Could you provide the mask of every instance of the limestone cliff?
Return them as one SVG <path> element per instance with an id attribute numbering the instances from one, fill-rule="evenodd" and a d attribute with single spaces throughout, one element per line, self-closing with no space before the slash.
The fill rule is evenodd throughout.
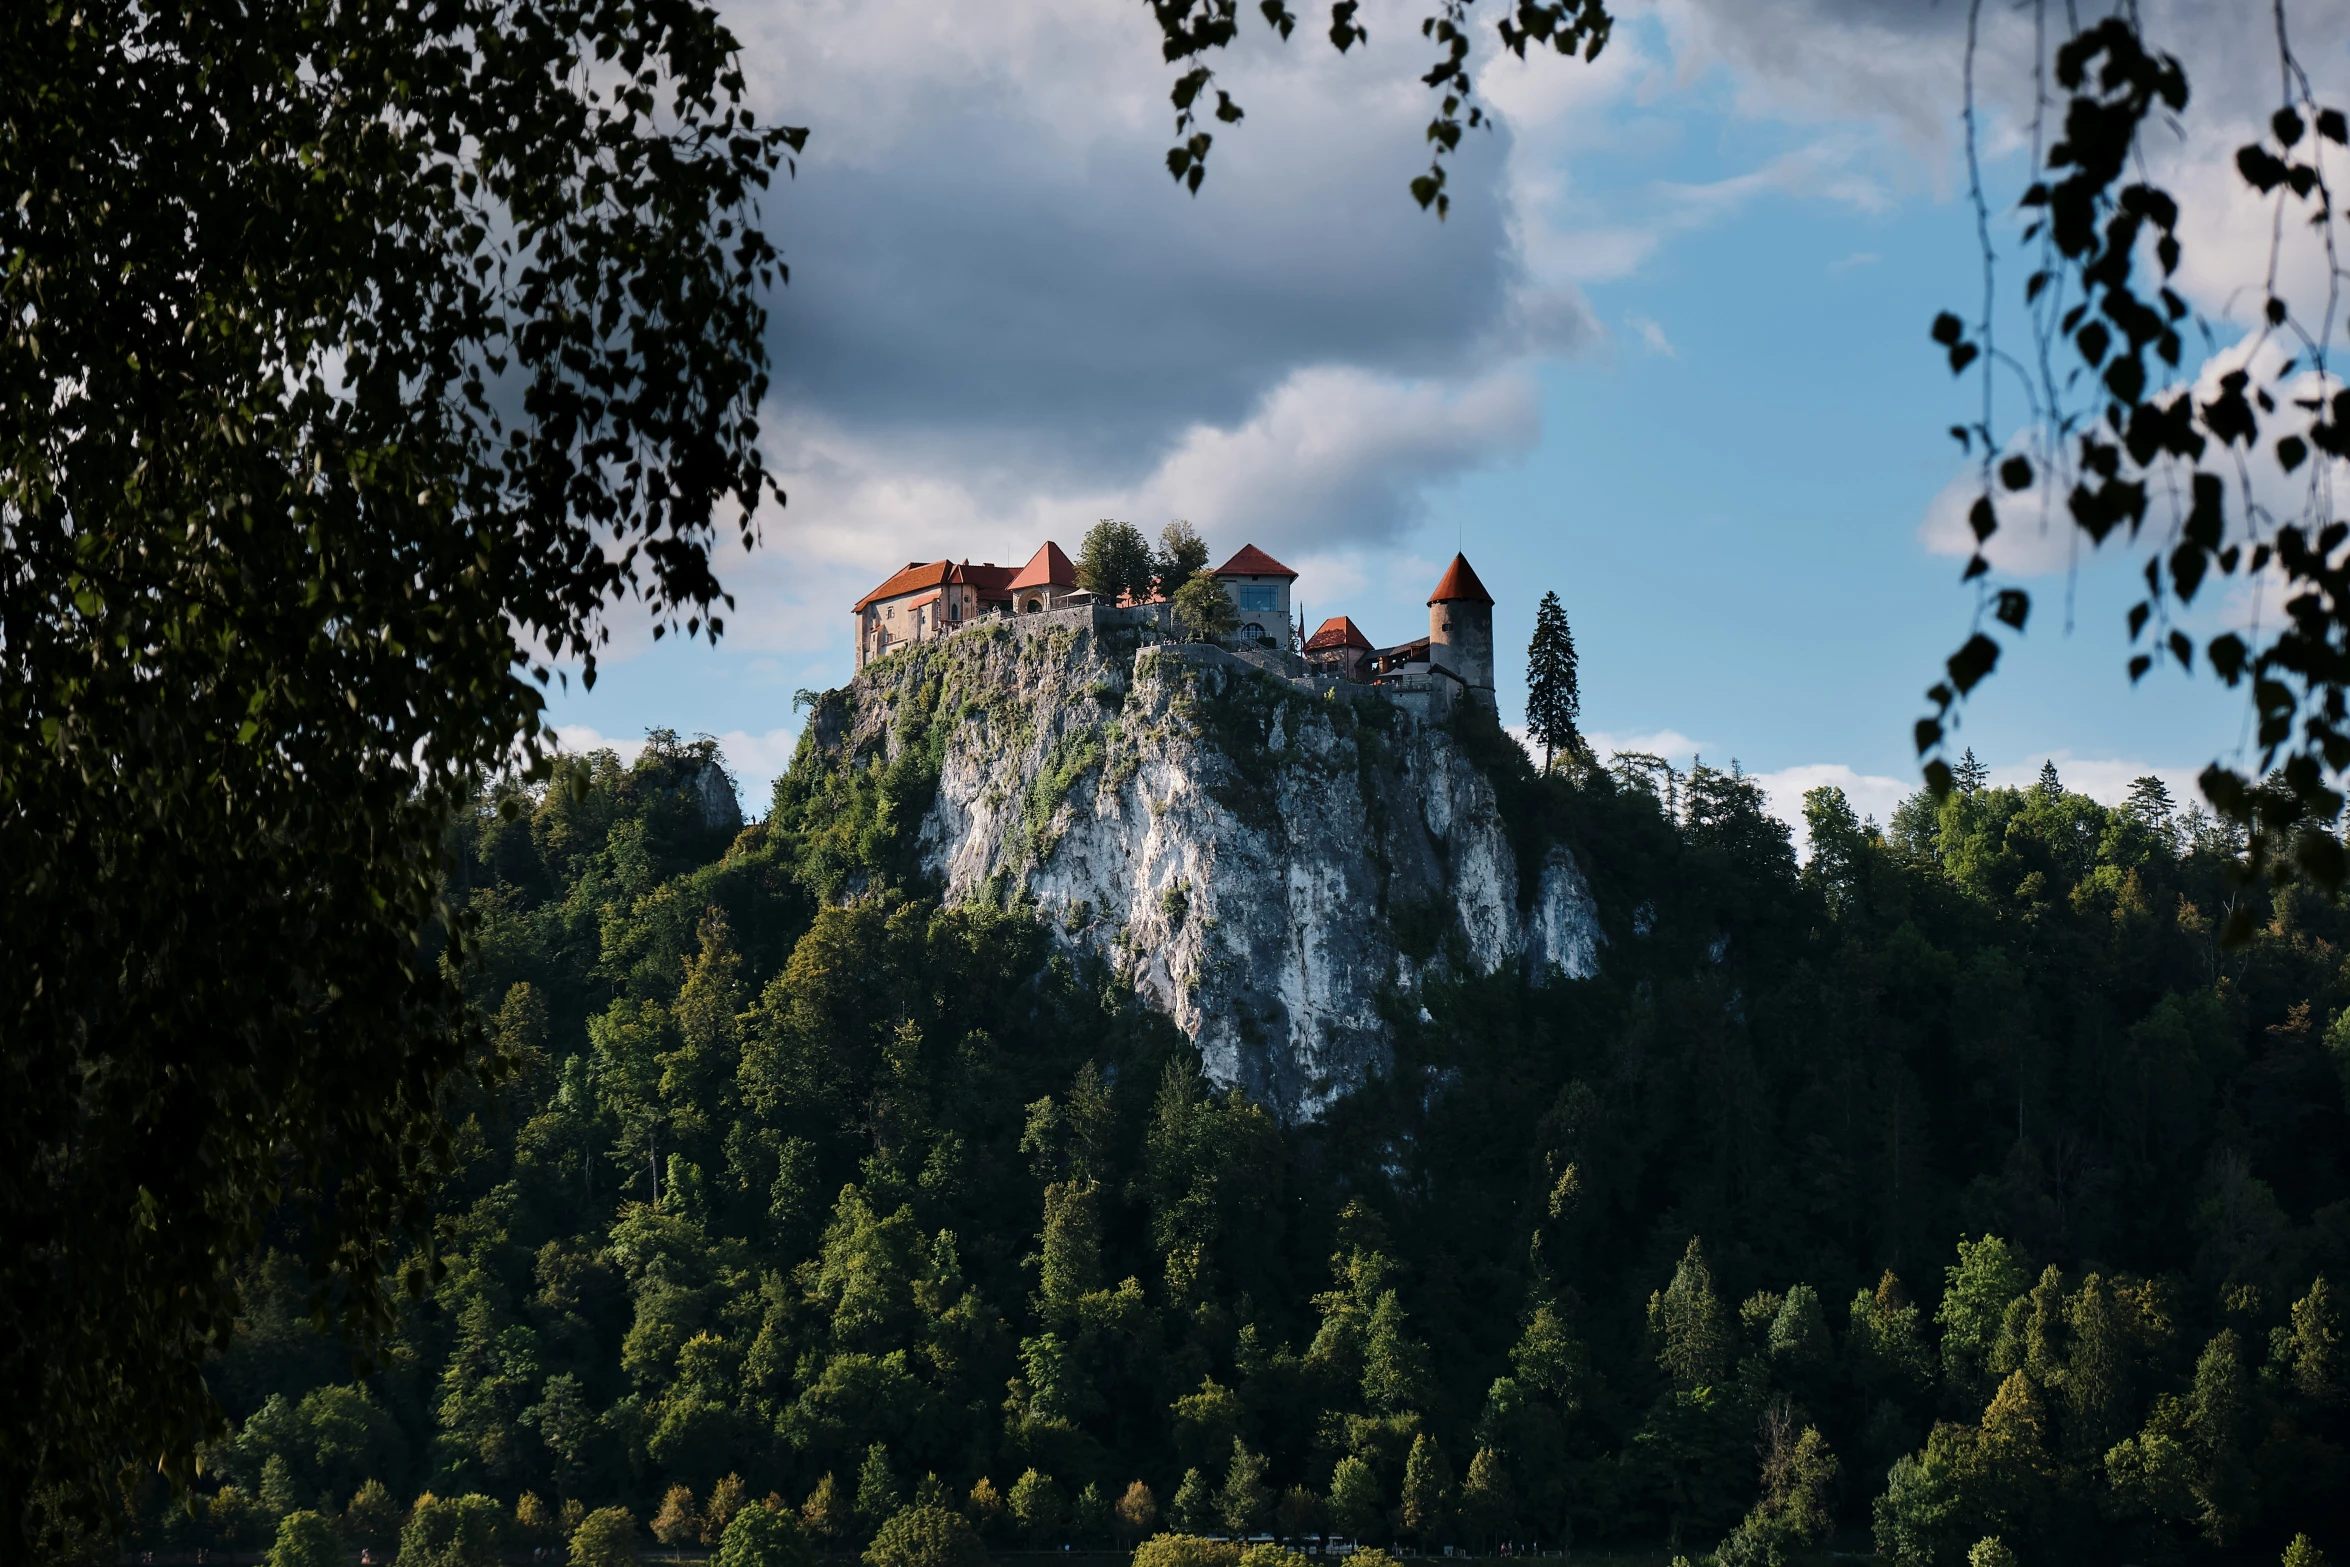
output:
<path id="1" fill-rule="evenodd" d="M 1069 944 L 1095 952 L 1197 1042 L 1212 1080 L 1240 1084 L 1288 1118 L 1310 1118 L 1386 1054 L 1384 1007 L 1407 1006 L 1426 975 L 1456 966 L 1487 974 L 1514 957 L 1535 983 L 1595 973 L 1602 934 L 1582 872 L 1564 846 L 1532 860 L 1534 886 L 1520 887 L 1520 863 L 1488 781 L 1452 733 L 1351 687 L 1308 689 L 1213 648 L 1154 641 L 1124 613 L 1076 611 L 995 623 L 890 654 L 818 705 L 812 739 L 839 766 L 920 749 L 936 780 L 918 831 L 922 867 L 950 900 L 981 896 L 1030 900 Z"/>

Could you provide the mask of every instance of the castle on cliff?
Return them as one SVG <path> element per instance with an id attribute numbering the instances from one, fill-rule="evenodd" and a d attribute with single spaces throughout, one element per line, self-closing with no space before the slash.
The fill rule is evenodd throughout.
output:
<path id="1" fill-rule="evenodd" d="M 1290 619 L 1296 573 L 1251 543 L 1211 572 L 1233 601 L 1237 628 L 1219 641 L 1231 652 L 1287 678 L 1364 687 L 1416 711 L 1437 716 L 1462 703 L 1496 711 L 1491 597 L 1464 556 L 1457 553 L 1428 598 L 1428 634 L 1393 646 L 1376 646 L 1345 614 L 1328 618 L 1310 635 Z M 1170 607 L 1162 600 L 1108 602 L 1080 587 L 1076 568 L 1058 544 L 1048 541 L 1021 568 L 965 561 L 911 562 L 855 602 L 856 669 L 908 643 L 930 641 L 991 621 L 1047 616 L 1087 619 L 1097 626 L 1114 618 L 1172 631 Z"/>

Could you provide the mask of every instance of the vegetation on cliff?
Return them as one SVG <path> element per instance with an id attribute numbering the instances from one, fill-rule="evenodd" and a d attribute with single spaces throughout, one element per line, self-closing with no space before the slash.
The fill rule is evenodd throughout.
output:
<path id="1" fill-rule="evenodd" d="M 1537 991 L 1515 971 L 1438 980 L 1396 1018 L 1393 1062 L 1316 1123 L 1294 1126 L 1204 1082 L 1181 1035 L 1019 906 L 938 907 L 908 867 L 931 728 L 972 696 L 939 677 L 851 764 L 810 740 L 763 821 L 721 842 L 690 803 L 709 746 L 660 737 L 633 766 L 588 757 L 509 814 L 488 797 L 456 847 L 483 954 L 467 980 L 509 1071 L 464 1112 L 439 1200 L 443 1274 L 364 1373 L 306 1321 L 299 1270 L 275 1253 L 255 1265 L 243 1333 L 212 1375 L 237 1418 L 189 1518 L 153 1494 L 138 1527 L 147 1543 L 262 1544 L 297 1514 L 391 1546 L 415 1496 L 491 1498 L 508 1535 L 554 1543 L 612 1508 L 716 1545 L 745 1498 L 772 1494 L 823 1546 L 860 1546 L 907 1509 L 960 1517 L 995 1544 L 1322 1528 L 1411 1543 L 1667 1538 L 1760 1561 L 1831 1530 L 1908 1563 L 1955 1563 L 1988 1535 L 2026 1562 L 2097 1550 L 2192 1554 L 2342 1537 L 2343 1372 L 2335 1278 L 2350 1259 L 2350 1173 L 2341 1164 L 2350 1034 L 2342 911 L 2295 888 L 2258 903 L 2252 943 L 2222 951 L 2231 844 L 2148 789 L 2118 811 L 2044 783 L 1911 801 L 1883 831 L 1815 793 L 1806 866 L 1736 772 L 1548 778 L 1492 753 L 1510 819 L 1573 839 L 1610 935 L 1602 977 Z M 837 739 L 857 717 L 829 698 L 809 728 Z"/>

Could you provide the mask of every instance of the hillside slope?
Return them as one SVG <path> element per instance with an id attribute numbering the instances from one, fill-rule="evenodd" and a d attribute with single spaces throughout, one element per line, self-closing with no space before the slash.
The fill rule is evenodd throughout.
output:
<path id="1" fill-rule="evenodd" d="M 1603 934 L 1585 878 L 1567 847 L 1514 845 L 1491 782 L 1450 727 L 1424 723 L 1368 693 L 1313 694 L 1213 647 L 1148 641 L 1145 629 L 1081 611 L 980 628 L 896 652 L 820 703 L 810 728 L 819 767 L 889 764 L 916 752 L 934 782 L 918 830 L 921 867 L 950 900 L 1031 902 L 1070 945 L 1099 956 L 1196 1044 L 1211 1082 L 1240 1086 L 1290 1119 L 1311 1118 L 1388 1056 L 1387 1008 L 1410 1006 L 1429 973 L 1489 973 L 1516 961 L 1535 982 L 1596 973 Z"/>

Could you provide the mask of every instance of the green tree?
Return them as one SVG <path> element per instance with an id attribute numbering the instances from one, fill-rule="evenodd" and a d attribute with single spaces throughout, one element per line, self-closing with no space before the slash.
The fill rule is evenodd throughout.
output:
<path id="1" fill-rule="evenodd" d="M 1415 1437 L 1405 1465 L 1400 1498 L 1402 1531 L 1424 1548 L 1441 1542 L 1449 1522 L 1453 1504 L 1454 1476 L 1451 1466 L 1434 1436 L 1424 1432 Z"/>
<path id="2" fill-rule="evenodd" d="M 2234 1330 L 2223 1330 L 2211 1339 L 2198 1359 L 2185 1409 L 2194 1462 L 2191 1484 L 2200 1530 L 2213 1545 L 2228 1546 L 2240 1535 L 2252 1498 L 2253 1483 L 2248 1446 L 2252 1416 L 2250 1387 Z"/>
<path id="3" fill-rule="evenodd" d="M 1216 1516 L 1228 1534 L 1243 1540 L 1266 1529 L 1271 1520 L 1273 1493 L 1264 1480 L 1269 1465 L 1263 1455 L 1251 1452 L 1236 1435 L 1231 1445 L 1231 1458 L 1224 1483 L 1217 1494 L 1215 1504 Z"/>
<path id="4" fill-rule="evenodd" d="M 716 1555 L 716 1567 L 814 1567 L 814 1554 L 806 1534 L 795 1516 L 781 1508 L 754 1505 L 740 1509 L 724 1527 Z"/>
<path id="5" fill-rule="evenodd" d="M 1204 1534 L 1217 1526 L 1212 1492 L 1198 1467 L 1187 1468 L 1170 1502 L 1168 1519 L 1175 1529 L 1185 1534 Z"/>
<path id="6" fill-rule="evenodd" d="M 1371 1312 L 1363 1340 L 1363 1370 L 1361 1388 L 1365 1402 L 1377 1413 L 1395 1416 L 1425 1408 L 1434 1390 L 1425 1344 L 1409 1330 L 1409 1319 L 1395 1290 L 1381 1292 Z"/>
<path id="7" fill-rule="evenodd" d="M 1578 728 L 1580 709 L 1578 659 L 1570 626 L 1556 592 L 1547 590 L 1538 605 L 1535 628 L 1528 650 L 1526 715 L 1529 732 L 1543 747 L 1543 771 L 1548 773 L 1557 752 L 1581 760 L 1586 749 Z"/>
<path id="8" fill-rule="evenodd" d="M 886 1445 L 877 1442 L 868 1446 L 861 1464 L 855 1506 L 857 1517 L 871 1529 L 901 1510 L 902 1493 L 890 1466 Z"/>
<path id="9" fill-rule="evenodd" d="M 1565 1316 L 1550 1303 L 1542 1303 L 1527 1320 L 1509 1358 L 1516 1377 L 1530 1387 L 1570 1408 L 1579 1404 L 1589 1372 L 1589 1351 L 1570 1327 Z"/>
<path id="10" fill-rule="evenodd" d="M 1076 566 L 1078 586 L 1112 604 L 1127 596 L 1139 601 L 1149 598 L 1155 575 L 1150 547 L 1139 530 L 1124 522 L 1104 518 L 1089 529 L 1082 543 Z"/>
<path id="11" fill-rule="evenodd" d="M 970 1524 L 958 1513 L 939 1507 L 910 1507 L 899 1512 L 884 1523 L 862 1556 L 867 1567 L 981 1567 L 987 1556 Z"/>
<path id="12" fill-rule="evenodd" d="M 2297 1533 L 2288 1544 L 2281 1557 L 2282 1567 L 2328 1567 L 2328 1559 L 2306 1533 Z"/>
<path id="13" fill-rule="evenodd" d="M 1237 1439 L 1244 1406 L 1237 1394 L 1210 1377 L 1203 1377 L 1200 1389 L 1175 1401 L 1170 1409 L 1178 1451 L 1185 1459 L 1201 1467 L 1226 1459 Z"/>
<path id="14" fill-rule="evenodd" d="M 575 1529 L 569 1542 L 569 1567 L 634 1567 L 638 1557 L 637 1525 L 632 1514 L 625 1508 L 608 1507 L 588 1512 Z M 407 1559 L 403 1549 L 402 1562 Z"/>
<path id="15" fill-rule="evenodd" d="M 296 1510 L 280 1518 L 275 1538 L 267 1557 L 267 1567 L 339 1567 L 344 1558 L 345 1548 L 331 1520 L 317 1511 Z"/>
<path id="16" fill-rule="evenodd" d="M 1334 1528 L 1352 1540 L 1380 1536 L 1383 1506 L 1377 1477 L 1371 1465 L 1360 1456 L 1351 1454 L 1339 1459 L 1333 1470 L 1326 1506 L 1329 1519 Z"/>
<path id="17" fill-rule="evenodd" d="M 1032 1546 L 1043 1546 L 1058 1538 L 1067 1524 L 1067 1507 L 1062 1491 L 1052 1478 L 1031 1467 L 1024 1472 L 1012 1487 L 1008 1500 L 1009 1511 Z"/>
<path id="18" fill-rule="evenodd" d="M 2307 1293 L 2290 1307 L 2289 1327 L 2278 1346 L 2278 1357 L 2287 1368 L 2291 1386 L 2307 1403 L 2321 1407 L 2339 1401 L 2344 1390 L 2343 1331 L 2327 1280 L 2321 1275 L 2314 1279 Z"/>
<path id="19" fill-rule="evenodd" d="M 1081 1488 L 1070 1509 L 1070 1528 L 1080 1542 L 1088 1545 L 1100 1543 L 1111 1534 L 1113 1519 L 1112 1506 L 1097 1483 L 1089 1481 Z"/>
<path id="20" fill-rule="evenodd" d="M 797 133 L 751 119 L 731 37 L 707 8 L 361 3 L 229 13 L 107 1 L 71 9 L 8 7 L 0 24 L 0 119 L 43 127 L 0 148 L 0 255 L 0 449 L 9 567 L 0 577 L 0 847 L 8 1169 L 49 1173 L 7 1187 L 0 1279 L 0 1362 L 15 1414 L 0 1456 L 0 1507 L 29 1534 L 111 1526 L 124 1453 L 188 1479 L 197 1442 L 222 1430 L 203 1367 L 242 1315 L 235 1271 L 282 1200 L 346 1326 L 388 1331 L 394 1274 L 427 1213 L 444 1086 L 482 1047 L 458 984 L 471 926 L 440 900 L 445 835 L 483 775 L 550 755 L 531 672 L 539 650 L 593 667 L 606 606 L 641 593 L 660 627 L 718 635 L 721 589 L 709 567 L 718 507 L 769 492 L 755 421 L 767 388 L 765 290 L 781 273 L 755 200 Z M 610 94 L 594 62 L 619 57 L 643 84 Z"/>
<path id="21" fill-rule="evenodd" d="M 1760 1495 L 1740 1528 L 1770 1559 L 1780 1559 L 1789 1547 L 1814 1545 L 1825 1537 L 1834 1524 L 1834 1493 L 1840 1465 L 1818 1428 L 1806 1425 L 1799 1429 L 1790 1403 L 1783 1397 L 1772 1401 L 1764 1410 L 1759 1426 Z"/>
<path id="22" fill-rule="evenodd" d="M 1460 1491 L 1459 1510 L 1462 1523 L 1476 1546 L 1483 1548 L 1509 1533 L 1516 1517 L 1516 1501 L 1506 1464 L 1494 1448 L 1482 1445 L 1475 1453 Z"/>
<path id="23" fill-rule="evenodd" d="M 1675 1390 L 1685 1392 L 1720 1382 L 1728 1371 L 1731 1346 L 1726 1317 L 1699 1240 L 1692 1236 L 1667 1288 L 1650 1296 L 1648 1311 L 1649 1332 L 1658 1345 L 1657 1360 Z"/>
<path id="24" fill-rule="evenodd" d="M 1080 1299 L 1101 1286 L 1101 1240 L 1097 1182 L 1076 1179 L 1050 1184 L 1045 1193 L 1038 1293 L 1040 1307 L 1048 1320 L 1064 1320 L 1074 1312 Z"/>
<path id="25" fill-rule="evenodd" d="M 1238 625 L 1238 612 L 1230 595 L 1216 577 L 1206 572 L 1195 575 L 1179 588 L 1172 601 L 1174 617 L 1178 625 L 1193 639 L 1212 641 L 1231 635 Z"/>
<path id="26" fill-rule="evenodd" d="M 1766 1345 L 1773 1364 L 1785 1375 L 1801 1377 L 1826 1365 L 1831 1355 L 1831 1345 L 1822 1307 L 1817 1292 L 1809 1284 L 1799 1283 L 1789 1289 L 1767 1328 Z"/>
<path id="27" fill-rule="evenodd" d="M 397 1538 L 401 1523 L 400 1511 L 382 1481 L 370 1478 L 357 1488 L 343 1514 L 342 1533 L 359 1546 L 378 1550 L 389 1548 Z"/>
<path id="28" fill-rule="evenodd" d="M 1972 1243 L 1962 1236 L 1957 1244 L 1958 1261 L 1945 1270 L 1945 1289 L 1935 1317 L 1941 1329 L 1940 1351 L 1945 1383 L 1959 1401 L 1979 1407 L 1990 1391 L 1990 1357 L 2009 1306 L 2031 1287 L 2030 1275 L 2004 1240 L 1987 1233 Z"/>
<path id="29" fill-rule="evenodd" d="M 505 1527 L 504 1509 L 491 1497 L 475 1494 L 445 1499 L 428 1494 L 419 1497 L 400 1536 L 399 1559 L 406 1567 L 496 1567 Z"/>
<path id="30" fill-rule="evenodd" d="M 1162 530 L 1153 563 L 1155 593 L 1162 599 L 1173 599 L 1182 586 L 1207 569 L 1210 557 L 1208 547 L 1188 522 L 1175 519 Z"/>

